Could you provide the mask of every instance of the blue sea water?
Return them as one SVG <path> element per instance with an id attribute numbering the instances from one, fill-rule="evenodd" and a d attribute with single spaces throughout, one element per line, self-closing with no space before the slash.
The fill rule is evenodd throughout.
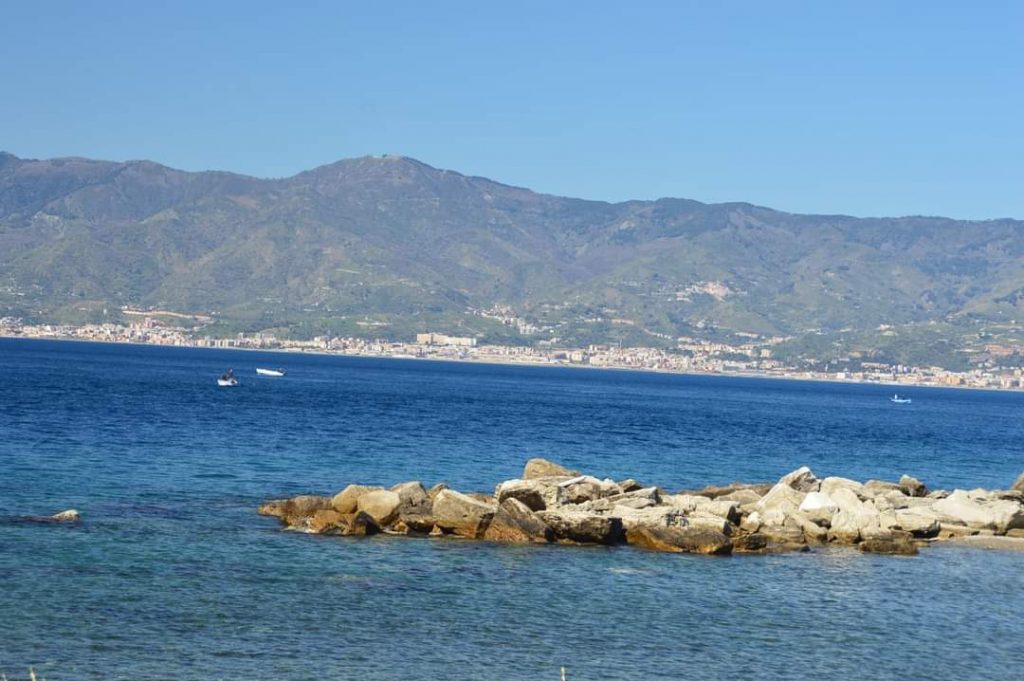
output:
<path id="1" fill-rule="evenodd" d="M 558 679 L 560 666 L 573 679 L 1022 679 L 1024 669 L 1024 554 L 935 546 L 912 558 L 870 556 L 840 549 L 805 554 L 708 558 L 614 548 L 512 547 L 456 540 L 318 537 L 285 532 L 254 510 L 263 499 L 306 493 L 332 494 L 351 482 L 445 481 L 462 490 L 489 490 L 500 480 L 518 476 L 527 458 L 545 456 L 601 477 L 632 478 L 673 489 L 742 480 L 772 480 L 805 463 L 821 475 L 892 479 L 908 471 L 933 487 L 1006 487 L 1024 468 L 1024 394 L 933 389 L 906 390 L 914 404 L 896 407 L 884 387 L 530 367 L 515 367 L 0 339 L 0 672 L 14 679 L 32 667 L 48 679 Z M 74 506 L 85 518 L 78 526 L 17 522 L 17 516 L 53 513 Z M 243 379 L 239 389 L 218 389 L 213 379 L 229 365 Z M 257 378 L 255 366 L 285 366 L 285 379 Z"/>

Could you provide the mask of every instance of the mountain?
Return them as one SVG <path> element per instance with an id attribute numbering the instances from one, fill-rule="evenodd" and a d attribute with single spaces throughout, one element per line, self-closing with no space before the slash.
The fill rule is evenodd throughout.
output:
<path id="1" fill-rule="evenodd" d="M 426 329 L 479 334 L 486 338 L 527 342 L 556 336 L 562 342 L 616 341 L 669 346 L 677 336 L 723 337 L 738 333 L 791 336 L 795 342 L 882 345 L 879 327 L 961 345 L 969 335 L 1013 332 L 1024 309 L 1024 222 L 1016 220 L 963 221 L 934 217 L 859 218 L 837 215 L 797 215 L 743 203 L 708 204 L 682 199 L 609 203 L 552 196 L 432 167 L 402 156 L 367 157 L 341 161 L 282 179 L 260 179 L 224 172 L 184 172 L 146 161 L 117 163 L 75 158 L 28 160 L 0 153 L 0 314 L 39 321 L 94 321 L 115 316 L 123 305 L 215 315 L 221 330 L 274 330 L 296 334 L 340 332 L 398 335 Z M 477 313 L 498 306 L 541 331 L 519 339 L 513 328 Z"/>

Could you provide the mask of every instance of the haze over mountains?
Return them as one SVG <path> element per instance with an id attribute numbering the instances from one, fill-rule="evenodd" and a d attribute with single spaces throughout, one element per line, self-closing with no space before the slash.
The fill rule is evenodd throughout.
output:
<path id="1" fill-rule="evenodd" d="M 884 355 L 886 343 L 923 350 L 942 342 L 952 352 L 977 335 L 1015 333 L 1014 320 L 1024 315 L 1024 222 L 1017 220 L 962 221 L 933 217 L 871 218 L 792 214 L 742 203 L 708 204 L 682 199 L 612 203 L 549 196 L 393 156 L 348 159 L 282 179 L 260 179 L 223 172 L 184 172 L 146 161 L 119 163 L 73 158 L 30 161 L 0 152 L 0 315 L 35 321 L 114 321 L 122 305 L 215 315 L 222 330 L 289 330 L 294 334 L 355 333 L 396 337 L 422 329 L 482 335 L 486 339 L 526 342 L 556 338 L 565 343 L 610 342 L 670 346 L 678 336 L 720 337 L 738 333 L 790 336 L 806 346 L 827 338 L 836 353 L 856 348 Z M 497 306 L 522 320 L 528 335 L 477 313 Z"/>

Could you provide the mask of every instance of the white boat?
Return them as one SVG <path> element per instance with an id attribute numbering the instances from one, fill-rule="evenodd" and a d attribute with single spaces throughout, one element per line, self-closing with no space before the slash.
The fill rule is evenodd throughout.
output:
<path id="1" fill-rule="evenodd" d="M 282 377 L 286 375 L 285 370 L 281 369 L 257 368 L 256 371 L 257 375 L 272 377 Z"/>
<path id="2" fill-rule="evenodd" d="M 909 404 L 912 402 L 911 398 L 905 397 L 901 397 L 897 394 L 894 394 L 890 401 L 896 404 Z"/>
<path id="3" fill-rule="evenodd" d="M 232 368 L 228 370 L 216 380 L 219 387 L 235 387 L 239 385 L 239 380 L 234 376 Z"/>

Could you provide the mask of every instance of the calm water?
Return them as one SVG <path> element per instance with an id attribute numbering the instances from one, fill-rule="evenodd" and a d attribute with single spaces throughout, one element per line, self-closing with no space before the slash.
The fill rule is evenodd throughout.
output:
<path id="1" fill-rule="evenodd" d="M 543 455 L 602 477 L 632 477 L 672 489 L 736 480 L 771 480 L 804 463 L 821 475 L 892 479 L 907 471 L 934 487 L 1007 486 L 1024 468 L 1024 395 L 946 390 L 908 390 L 915 403 L 896 408 L 881 387 L 588 371 L 0 340 L 0 672 L 22 676 L 30 664 L 49 679 L 556 679 L 561 665 L 572 679 L 1024 679 L 1024 555 L 938 546 L 910 559 L 865 556 L 841 550 L 798 555 L 717 559 L 646 553 L 625 548 L 501 547 L 480 543 L 396 538 L 342 539 L 289 534 L 253 511 L 261 499 L 301 493 L 334 493 L 350 482 L 445 481 L 464 490 L 486 489 L 519 473 L 527 457 Z M 74 506 L 86 520 L 78 527 L 15 523 L 12 516 L 51 513 Z M 213 378 L 230 365 L 243 380 L 238 390 L 217 389 Z M 289 371 L 285 379 L 257 379 L 254 367 L 282 365 Z"/>

